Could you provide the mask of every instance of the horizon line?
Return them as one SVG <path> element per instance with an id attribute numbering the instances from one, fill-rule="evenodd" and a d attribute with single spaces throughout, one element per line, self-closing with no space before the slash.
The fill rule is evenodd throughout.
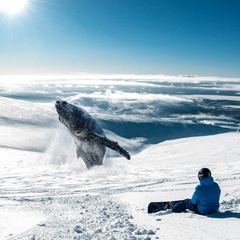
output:
<path id="1" fill-rule="evenodd" d="M 5 77 L 11 78 L 22 77 L 33 77 L 37 78 L 42 77 L 55 77 L 59 78 L 59 77 L 86 78 L 90 79 L 95 78 L 117 79 L 121 78 L 125 80 L 138 80 L 136 79 L 142 80 L 146 79 L 147 80 L 153 79 L 154 80 L 178 80 L 176 79 L 182 80 L 186 79 L 191 80 L 189 79 L 202 80 L 233 80 L 240 81 L 240 77 L 227 77 L 203 75 L 187 74 L 174 75 L 162 74 L 147 74 L 125 73 L 97 73 L 79 72 L 63 73 L 51 72 L 47 72 L 45 73 L 12 73 L 0 74 L 0 79 L 3 80 L 2 78 Z"/>

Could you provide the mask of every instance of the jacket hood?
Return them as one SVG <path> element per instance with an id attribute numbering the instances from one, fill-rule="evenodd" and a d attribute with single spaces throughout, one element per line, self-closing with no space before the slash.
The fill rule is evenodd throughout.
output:
<path id="1" fill-rule="evenodd" d="M 203 179 L 200 181 L 200 185 L 211 185 L 212 184 L 214 180 L 213 177 L 209 176 L 210 177 L 207 177 Z"/>

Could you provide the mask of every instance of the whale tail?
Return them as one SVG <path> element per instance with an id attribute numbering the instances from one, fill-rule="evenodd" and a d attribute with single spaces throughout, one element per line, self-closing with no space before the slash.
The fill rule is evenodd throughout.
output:
<path id="1" fill-rule="evenodd" d="M 130 154 L 117 143 L 119 142 L 115 142 L 105 137 L 102 137 L 98 135 L 93 132 L 90 132 L 87 134 L 89 139 L 94 139 L 100 143 L 101 144 L 113 150 L 114 150 L 123 156 L 127 159 L 130 160 L 131 158 Z"/>

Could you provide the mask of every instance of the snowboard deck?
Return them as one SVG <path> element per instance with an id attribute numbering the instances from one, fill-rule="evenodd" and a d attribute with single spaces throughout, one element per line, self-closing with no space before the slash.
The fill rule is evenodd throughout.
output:
<path id="1" fill-rule="evenodd" d="M 154 213 L 159 211 L 163 211 L 169 209 L 170 209 L 177 203 L 183 201 L 181 200 L 174 200 L 176 201 L 171 201 L 155 202 L 150 202 L 148 206 L 148 213 Z"/>

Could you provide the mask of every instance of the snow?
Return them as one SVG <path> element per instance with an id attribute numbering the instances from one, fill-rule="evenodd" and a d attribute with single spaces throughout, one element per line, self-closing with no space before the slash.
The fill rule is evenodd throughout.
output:
<path id="1" fill-rule="evenodd" d="M 187 138 L 163 142 L 147 148 L 133 157 L 131 162 L 122 158 L 116 159 L 102 167 L 97 167 L 89 171 L 75 168 L 77 162 L 60 166 L 51 165 L 45 166 L 34 166 L 32 160 L 38 160 L 36 153 L 22 152 L 16 151 L 1 149 L 1 159 L 5 153 L 11 164 L 1 164 L 1 190 L 0 213 L 2 217 L 0 223 L 1 239 L 208 239 L 238 239 L 240 232 L 238 227 L 240 215 L 239 199 L 240 193 L 239 181 L 240 175 L 239 171 L 240 167 L 239 158 L 240 154 L 239 145 L 240 133 L 227 133 L 213 136 Z M 190 197 L 197 182 L 196 174 L 199 168 L 207 165 L 212 171 L 214 177 L 222 188 L 220 213 L 208 216 L 200 216 L 190 212 L 178 214 L 165 212 L 147 215 L 147 206 L 149 202 L 154 201 L 181 199 Z M 26 168 L 26 162 L 31 159 L 32 164 Z"/>
<path id="2" fill-rule="evenodd" d="M 41 212 L 33 211 L 29 212 L 25 211 L 20 211 L 22 210 L 17 207 L 13 206 L 11 209 L 6 209 L 0 210 L 1 215 L 0 226 L 0 239 L 4 239 L 21 234 L 21 233 L 30 229 L 40 222 L 45 220 L 45 218 Z M 2 205 L 2 202 L 0 202 L 2 208 L 5 204 Z"/>
<path id="3" fill-rule="evenodd" d="M 222 114 L 221 121 L 234 121 L 234 128 L 228 130 L 219 128 L 217 133 L 209 122 L 215 122 L 218 116 L 204 112 L 189 112 L 176 120 L 181 121 L 191 115 L 192 120 L 201 115 L 202 124 L 197 125 L 199 129 L 207 125 L 210 134 L 200 135 L 191 132 L 187 137 L 174 139 L 147 141 L 152 132 L 146 128 L 136 133 L 149 133 L 128 137 L 118 133 L 125 129 L 127 135 L 138 128 L 131 122 L 128 126 L 129 112 L 137 110 L 130 104 L 137 104 L 144 109 L 151 106 L 153 112 L 162 97 L 161 92 L 155 103 L 153 94 L 138 101 L 137 94 L 133 94 L 134 101 L 129 104 L 125 112 L 120 107 L 123 101 L 128 101 L 126 93 L 121 93 L 130 89 L 121 89 L 120 94 L 118 87 L 123 85 L 122 80 L 112 80 L 109 75 L 104 87 L 105 91 L 101 91 L 101 83 L 96 84 L 93 79 L 88 83 L 83 81 L 83 92 L 76 92 L 76 86 L 81 84 L 74 78 L 69 82 L 60 78 L 55 82 L 45 79 L 30 84 L 28 79 L 21 85 L 15 80 L 15 85 L 0 83 L 0 132 L 0 239 L 27 240 L 60 239 L 107 240 L 200 239 L 227 240 L 239 239 L 240 197 L 240 150 L 239 146 L 240 134 L 236 129 L 240 125 L 236 118 Z M 132 157 L 129 161 L 109 150 L 103 165 L 87 170 L 82 161 L 76 158 L 74 142 L 68 133 L 60 124 L 53 104 L 60 94 L 66 99 L 78 100 L 82 104 L 86 104 L 85 108 L 99 116 L 103 121 L 106 116 L 108 121 L 118 118 L 124 119 L 125 123 L 119 122 L 119 128 L 105 130 L 106 134 L 132 153 Z M 220 212 L 212 215 L 202 216 L 190 212 L 182 213 L 173 213 L 169 210 L 153 214 L 147 214 L 147 206 L 149 202 L 190 198 L 198 182 L 197 173 L 201 167 L 210 167 L 214 179 L 221 186 Z M 166 102 L 170 101 L 170 107 L 175 103 L 179 104 L 179 99 L 194 99 L 196 95 L 184 95 L 184 98 L 175 94 L 171 96 L 166 95 Z M 153 77 L 143 75 L 139 80 L 154 84 Z M 116 88 L 115 97 L 112 103 L 108 95 L 114 93 L 107 90 Z M 90 89 L 95 89 L 86 99 L 83 93 Z M 225 104 L 233 106 L 237 116 L 238 110 L 235 102 Z M 176 116 L 170 113 L 168 117 L 170 123 Z M 167 128 L 176 127 L 176 132 L 178 125 L 165 124 Z M 110 107 L 101 115 L 102 107 Z M 201 78 L 194 77 L 194 82 L 201 82 Z M 228 79 L 224 79 L 224 86 L 228 86 Z M 193 125 L 184 125 L 186 131 Z M 204 123 L 204 113 L 209 118 Z M 175 77 L 169 82 L 174 82 L 179 77 Z M 199 104 L 191 100 L 190 104 Z M 131 77 L 136 82 L 137 76 Z M 234 79 L 234 86 L 239 82 Z M 96 94 L 96 90 L 103 93 Z"/>

